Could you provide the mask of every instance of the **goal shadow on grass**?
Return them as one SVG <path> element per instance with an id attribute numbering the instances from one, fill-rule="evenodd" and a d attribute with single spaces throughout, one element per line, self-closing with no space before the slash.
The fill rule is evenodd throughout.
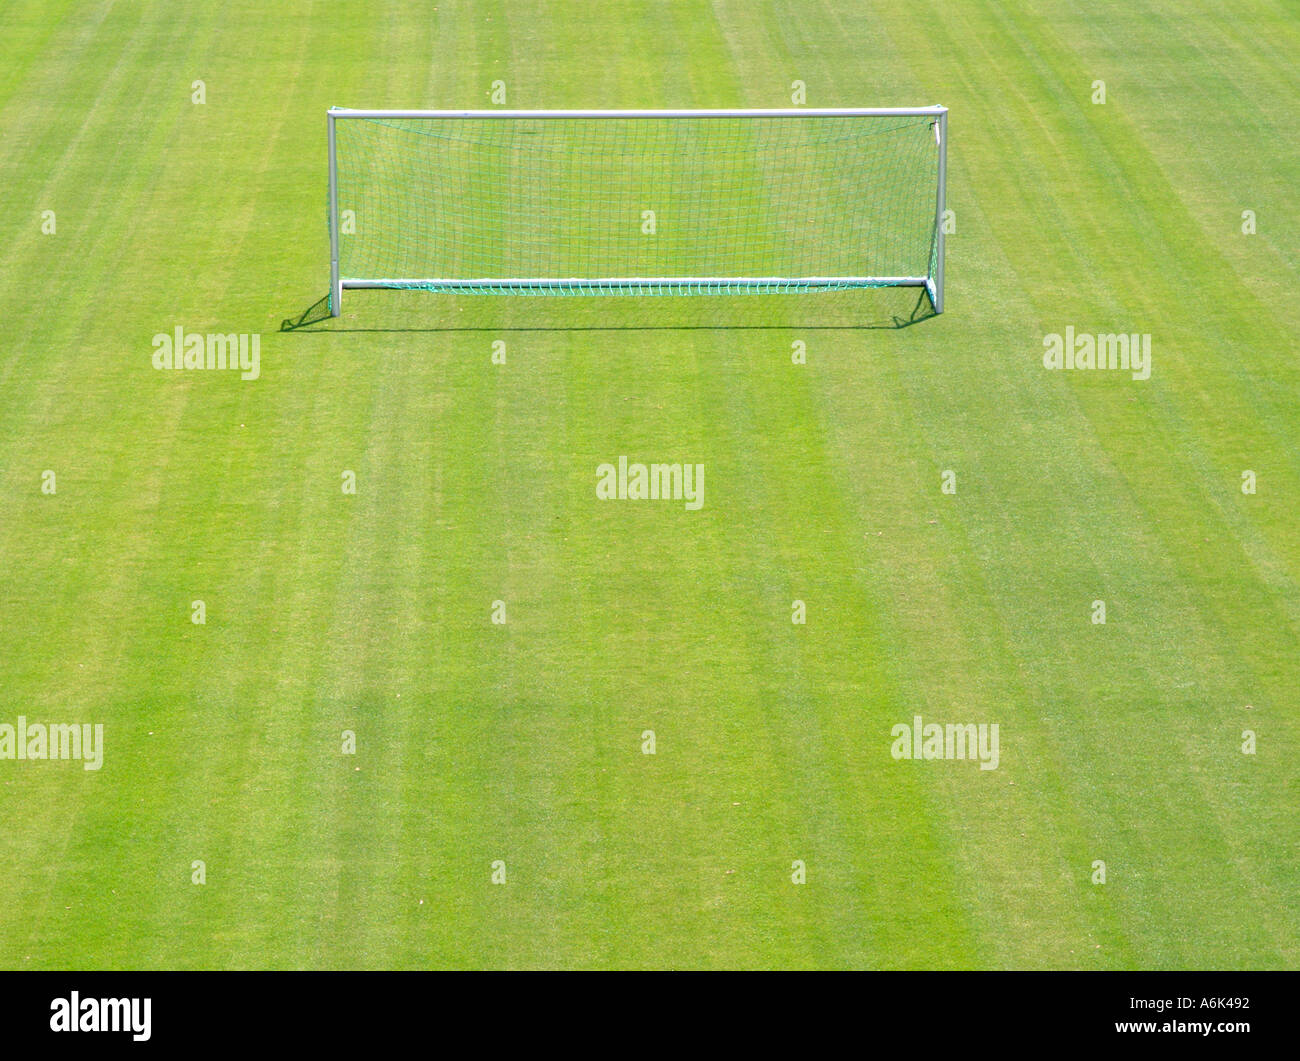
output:
<path id="1" fill-rule="evenodd" d="M 879 288 L 859 291 L 794 295 L 701 296 L 653 298 L 622 296 L 605 296 L 579 299 L 530 297 L 433 296 L 417 291 L 349 291 L 341 318 L 330 318 L 328 297 L 322 298 L 295 316 L 281 321 L 280 332 L 322 333 L 563 332 L 681 330 L 897 330 L 937 317 L 926 290 L 915 288 Z M 466 313 L 467 305 L 485 312 Z"/>

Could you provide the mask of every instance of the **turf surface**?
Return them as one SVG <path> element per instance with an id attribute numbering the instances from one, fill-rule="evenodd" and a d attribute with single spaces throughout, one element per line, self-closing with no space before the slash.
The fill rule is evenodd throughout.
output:
<path id="1" fill-rule="evenodd" d="M 1300 375 L 1296 362 L 1300 22 L 1284 2 L 1036 3 L 674 3 L 30 3 L 0 6 L 0 719 L 104 724 L 104 767 L 0 760 L 0 968 L 785 967 L 1273 968 L 1299 963 Z M 327 106 L 478 107 L 500 77 L 513 107 L 784 107 L 797 78 L 814 106 L 950 106 L 948 313 L 902 328 L 916 297 L 905 293 L 698 299 L 480 299 L 407 293 L 349 293 L 342 319 L 279 332 L 327 289 L 324 116 Z M 595 467 L 620 456 L 706 465 L 704 508 L 596 501 Z M 153 370 L 151 337 L 174 330 L 261 333 L 261 377 Z M 1152 377 L 1045 370 L 1042 336 L 1066 330 L 1151 334 Z M 1000 768 L 891 758 L 891 726 L 924 720 L 1000 724 Z"/>

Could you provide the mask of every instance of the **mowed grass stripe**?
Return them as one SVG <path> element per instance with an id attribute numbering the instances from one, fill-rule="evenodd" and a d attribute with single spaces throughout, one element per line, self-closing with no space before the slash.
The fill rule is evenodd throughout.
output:
<path id="1" fill-rule="evenodd" d="M 895 369 L 900 376 L 915 364 L 914 344 L 924 344 L 923 328 L 902 336 L 870 335 L 872 342 L 863 350 L 852 333 L 813 338 L 814 364 L 829 362 L 834 366 L 836 383 L 834 387 L 846 395 L 869 394 L 890 405 L 895 404 L 882 397 L 899 389 L 890 369 Z M 917 494 L 934 496 L 937 503 L 938 469 L 944 466 L 919 455 L 891 456 L 878 450 L 878 438 L 917 438 L 920 433 L 903 429 L 883 431 L 878 422 L 863 423 L 862 418 L 832 404 L 822 420 L 831 424 L 863 425 L 855 432 L 851 426 L 843 432 L 850 451 L 856 450 L 853 457 L 854 471 L 848 474 L 850 493 L 860 493 L 874 480 L 890 475 L 889 469 L 899 466 L 926 465 L 933 469 L 927 478 L 917 477 L 914 486 L 900 499 L 902 507 L 909 508 Z M 907 675 L 903 687 L 910 692 L 894 708 L 891 717 L 880 720 L 867 737 L 868 747 L 875 745 L 879 755 L 887 746 L 889 728 L 894 722 L 909 720 L 914 710 L 934 718 L 933 712 L 926 712 L 931 703 L 917 694 L 915 682 Z M 897 535 L 892 514 L 900 508 L 900 501 L 879 502 L 869 508 L 859 517 L 858 526 L 872 528 L 867 535 L 870 550 L 878 550 L 881 544 L 876 535 L 882 528 L 891 538 Z M 824 72 L 813 66 L 808 76 L 809 83 L 824 86 L 852 81 L 855 71 L 851 62 L 845 69 L 829 65 Z M 915 599 L 926 614 L 927 630 L 965 627 L 979 629 L 979 623 L 933 624 L 934 597 L 904 591 L 904 597 Z M 915 555 L 916 541 L 908 537 L 906 554 L 899 558 L 899 571 L 906 571 L 908 580 L 914 582 L 929 566 Z M 970 820 L 980 810 L 958 802 L 951 810 L 947 827 L 959 838 L 970 827 Z M 946 696 L 936 704 L 940 720 L 949 720 L 953 709 L 966 709 Z M 1026 890 L 1025 910 L 1040 911 L 1045 897 L 1036 890 Z M 887 71 L 886 80 L 900 81 L 915 75 L 910 70 Z M 987 881 L 973 879 L 967 884 L 973 891 L 988 892 Z M 944 843 L 949 852 L 959 851 L 964 845 L 959 841 Z M 910 908 L 906 898 L 898 907 L 899 921 Z M 1021 865 L 1024 859 L 1006 858 L 1006 865 Z M 943 93 L 931 90 L 931 96 L 949 101 Z M 946 645 L 938 654 L 941 658 L 952 652 Z M 905 771 L 910 767 L 891 763 L 896 770 Z M 858 102 L 833 97 L 829 102 Z M 941 813 L 936 807 L 930 807 L 930 816 Z M 917 900 L 916 905 L 923 905 L 927 898 Z M 882 371 L 890 373 L 883 377 L 876 374 Z M 941 585 L 934 592 L 945 593 Z M 970 963 L 970 957 L 957 959 Z M 1033 840 L 1024 845 L 1032 849 Z"/>
<path id="2" fill-rule="evenodd" d="M 65 583 L 63 590 L 52 595 L 48 584 L 31 586 L 38 599 L 59 599 L 62 603 L 48 632 L 27 634 L 51 653 L 47 657 L 66 661 L 39 698 L 24 701 L 33 713 L 49 711 L 74 712 L 83 717 L 90 711 L 111 730 L 130 712 L 130 691 L 97 695 L 90 703 L 81 689 L 87 678 L 99 688 L 112 691 L 120 681 L 120 654 L 129 636 L 133 611 L 120 603 L 139 561 L 125 559 L 107 569 L 108 579 L 87 575 L 90 585 L 98 588 L 87 597 L 85 584 Z M 51 569 L 90 571 L 105 550 L 104 526 L 93 518 L 94 509 L 105 497 L 129 491 L 121 476 L 95 464 L 103 460 L 102 447 L 76 443 L 88 425 L 99 423 L 82 411 L 81 403 L 56 403 L 47 401 L 48 413 L 33 421 L 25 436 L 42 452 L 33 464 L 54 466 L 60 473 L 60 495 L 43 511 L 33 506 L 30 528 L 39 535 L 31 545 L 16 543 L 16 556 L 47 556 Z M 29 779 L 38 786 L 52 788 L 39 801 L 50 810 L 50 822 L 63 820 L 70 829 L 77 817 L 55 811 L 61 802 L 69 808 L 87 800 L 83 779 L 52 774 Z M 94 937 L 94 903 L 83 898 L 84 864 L 70 856 L 61 870 L 70 876 L 75 895 L 62 927 Z M 95 332 L 84 328 L 79 340 L 52 343 L 45 355 L 57 357 L 54 378 L 79 381 L 86 379 L 87 350 L 84 336 Z M 112 215 L 100 240 L 110 239 L 125 210 Z M 12 567 L 16 575 L 31 577 L 43 569 L 26 563 Z M 104 397 L 105 387 L 82 387 L 83 397 Z M 13 616 L 28 618 L 49 610 L 16 608 Z M 106 774 L 95 776 L 100 792 L 114 784 Z M 89 800 L 83 813 L 93 822 L 98 801 Z M 89 357 L 91 379 L 103 362 L 100 356 Z M 45 312 L 57 322 L 58 303 L 44 303 Z M 140 174 L 127 192 L 138 190 L 148 175 Z M 53 392 L 34 385 L 31 394 L 53 396 Z M 106 274 L 110 265 L 100 257 L 97 270 Z M 33 962 L 48 961 L 48 952 L 32 956 Z M 35 492 L 24 488 L 20 495 L 25 503 Z M 35 838 L 42 845 L 50 843 L 50 833 Z M 46 901 L 55 892 L 47 887 L 40 894 Z M 121 39 L 110 35 L 104 44 L 110 47 Z M 93 310 L 88 306 L 82 319 L 89 322 Z M 102 894 L 113 903 L 113 893 L 107 887 Z M 106 629 L 112 632 L 111 639 L 96 635 Z M 96 843 L 89 841 L 82 846 L 93 852 Z M 79 300 L 69 292 L 68 300 L 74 306 Z M 82 830 L 99 828 L 82 821 Z M 144 158 L 154 160 L 157 152 L 146 152 Z M 92 339 L 95 355 L 102 347 Z M 108 545 L 109 556 L 120 551 Z M 82 261 L 96 260 L 83 252 Z M 148 38 L 137 46 L 149 48 Z M 55 857 L 49 867 L 61 866 Z"/>

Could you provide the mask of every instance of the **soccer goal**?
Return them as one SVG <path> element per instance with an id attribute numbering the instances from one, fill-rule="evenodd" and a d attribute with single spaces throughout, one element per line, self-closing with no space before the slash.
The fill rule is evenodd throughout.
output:
<path id="1" fill-rule="evenodd" d="M 329 109 L 328 124 L 331 315 L 339 316 L 343 290 L 367 288 L 491 294 L 597 295 L 781 293 L 888 287 L 925 287 L 936 313 L 943 311 L 947 107 L 910 108 L 592 111 L 438 111 Z"/>

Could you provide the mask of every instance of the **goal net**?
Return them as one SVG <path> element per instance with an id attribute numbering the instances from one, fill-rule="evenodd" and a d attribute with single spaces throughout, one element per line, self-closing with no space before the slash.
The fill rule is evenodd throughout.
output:
<path id="1" fill-rule="evenodd" d="M 709 294 L 807 292 L 890 286 L 926 287 L 936 311 L 941 311 L 947 108 L 749 111 L 329 111 L 331 311 L 337 317 L 344 289 L 407 288 L 437 292 L 539 294 Z"/>

